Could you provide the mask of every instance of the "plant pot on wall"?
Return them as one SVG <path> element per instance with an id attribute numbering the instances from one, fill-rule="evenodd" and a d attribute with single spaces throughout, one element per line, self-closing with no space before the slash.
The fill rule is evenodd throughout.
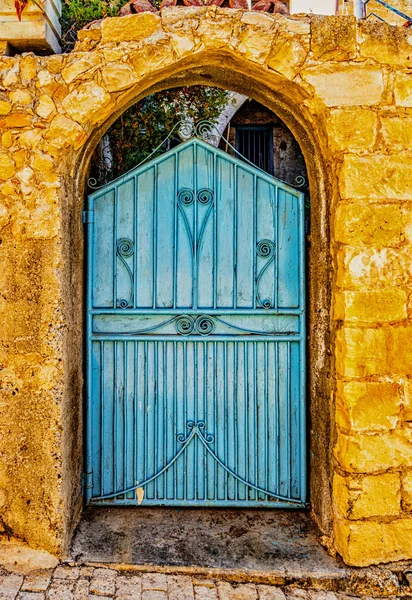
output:
<path id="1" fill-rule="evenodd" d="M 61 12 L 61 0 L 39 0 L 35 3 L 30 0 L 22 12 L 20 22 L 17 15 L 14 0 L 0 0 L 0 43 L 4 52 L 8 53 L 33 52 L 37 54 L 52 54 L 61 52 L 60 44 L 61 30 L 59 19 Z"/>

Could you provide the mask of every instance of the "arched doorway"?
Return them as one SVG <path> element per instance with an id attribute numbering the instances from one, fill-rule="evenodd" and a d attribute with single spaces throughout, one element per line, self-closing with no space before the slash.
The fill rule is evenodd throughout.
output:
<path id="1" fill-rule="evenodd" d="M 328 531 L 330 526 L 330 447 L 328 442 L 330 422 L 323 416 L 330 412 L 328 391 L 329 380 L 328 376 L 330 355 L 322 350 L 328 347 L 329 322 L 328 318 L 329 310 L 328 291 L 330 286 L 328 266 L 329 262 L 328 230 L 325 217 L 327 211 L 326 206 L 325 182 L 321 151 L 322 143 L 314 144 L 318 134 L 317 128 L 311 129 L 307 118 L 305 106 L 288 97 L 290 90 L 282 84 L 277 95 L 273 95 L 269 87 L 260 78 L 260 67 L 256 66 L 253 73 L 242 73 L 242 60 L 231 63 L 232 68 L 222 69 L 210 66 L 210 57 L 206 52 L 202 65 L 190 69 L 183 61 L 176 68 L 176 72 L 164 79 L 159 75 L 160 81 L 145 88 L 145 92 L 137 95 L 130 92 L 124 95 L 122 111 L 144 95 L 166 88 L 175 87 L 183 82 L 188 85 L 215 84 L 255 97 L 261 103 L 276 112 L 288 126 L 301 144 L 308 167 L 311 186 L 313 238 L 309 260 L 309 272 L 316 276 L 308 279 L 309 293 L 309 305 L 308 316 L 310 335 L 311 360 L 309 362 L 309 381 L 311 413 L 311 430 L 317 433 L 309 436 L 311 448 L 310 456 L 311 484 L 310 499 L 314 507 L 314 514 L 322 526 L 324 531 Z M 95 128 L 92 135 L 82 150 L 77 170 L 76 195 L 83 194 L 86 168 L 92 152 L 101 137 L 119 113 L 118 110 L 99 128 Z M 278 76 L 273 76 L 276 81 L 272 82 L 275 88 L 280 82 Z M 293 89 L 292 97 L 296 93 L 295 84 L 291 84 Z"/>

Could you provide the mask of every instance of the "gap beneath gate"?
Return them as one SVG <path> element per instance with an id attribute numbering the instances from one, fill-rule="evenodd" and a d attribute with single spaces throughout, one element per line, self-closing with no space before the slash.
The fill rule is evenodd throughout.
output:
<path id="1" fill-rule="evenodd" d="M 126 564 L 145 570 L 157 570 L 176 573 L 190 573 L 212 577 L 229 576 L 235 581 L 245 580 L 266 583 L 302 582 L 314 577 L 321 587 L 335 588 L 337 581 L 346 578 L 349 572 L 344 565 L 328 555 L 318 542 L 319 533 L 308 513 L 301 511 L 237 510 L 213 510 L 182 508 L 149 509 L 135 508 L 89 508 L 84 513 L 83 518 L 75 534 L 69 560 L 78 563 Z"/>

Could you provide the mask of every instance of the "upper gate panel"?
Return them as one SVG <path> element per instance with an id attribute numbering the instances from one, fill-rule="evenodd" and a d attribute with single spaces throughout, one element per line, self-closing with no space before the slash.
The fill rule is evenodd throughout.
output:
<path id="1" fill-rule="evenodd" d="M 279 309 L 300 307 L 300 235 L 303 195 L 260 171 L 198 139 L 191 139 L 89 196 L 89 209 L 94 211 L 95 244 L 92 265 L 92 304 L 94 308 L 139 309 Z"/>

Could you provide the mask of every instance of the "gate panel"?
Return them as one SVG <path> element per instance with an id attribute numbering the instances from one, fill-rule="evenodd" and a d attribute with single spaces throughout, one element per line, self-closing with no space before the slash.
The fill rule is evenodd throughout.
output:
<path id="1" fill-rule="evenodd" d="M 306 490 L 305 434 L 304 289 L 303 195 L 273 178 L 199 140 L 194 138 L 89 196 L 88 253 L 88 329 L 87 501 L 104 504 L 243 506 L 304 506 Z"/>

